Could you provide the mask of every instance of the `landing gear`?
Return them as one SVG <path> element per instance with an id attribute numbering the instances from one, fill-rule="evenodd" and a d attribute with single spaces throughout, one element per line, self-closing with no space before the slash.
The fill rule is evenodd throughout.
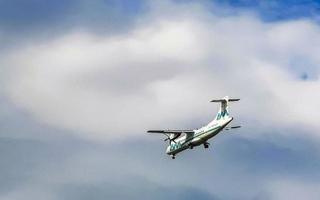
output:
<path id="1" fill-rule="evenodd" d="M 192 149 L 193 149 L 193 145 L 190 145 L 189 148 Z"/>
<path id="2" fill-rule="evenodd" d="M 204 148 L 209 148 L 209 144 L 210 145 L 207 141 L 205 144 L 204 142 Z"/>
<path id="3" fill-rule="evenodd" d="M 175 155 L 172 155 L 172 159 L 175 159 Z"/>

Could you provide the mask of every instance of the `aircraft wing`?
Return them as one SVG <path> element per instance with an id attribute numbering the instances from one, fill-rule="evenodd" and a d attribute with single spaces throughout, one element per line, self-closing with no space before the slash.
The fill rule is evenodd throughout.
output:
<path id="1" fill-rule="evenodd" d="M 192 134 L 195 132 L 192 130 L 149 130 L 146 132 L 150 133 L 154 133 L 169 134 L 176 134 L 176 135 L 184 133 L 187 134 Z"/>

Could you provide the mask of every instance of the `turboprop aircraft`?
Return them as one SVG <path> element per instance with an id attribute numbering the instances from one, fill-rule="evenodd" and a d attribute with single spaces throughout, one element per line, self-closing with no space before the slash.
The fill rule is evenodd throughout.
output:
<path id="1" fill-rule="evenodd" d="M 187 149 L 191 149 L 196 146 L 204 145 L 204 148 L 208 148 L 209 146 L 208 140 L 215 136 L 223 130 L 228 130 L 242 127 L 238 126 L 226 127 L 234 118 L 229 115 L 228 106 L 229 102 L 239 101 L 241 99 L 229 99 L 227 96 L 222 99 L 215 99 L 210 102 L 221 103 L 220 108 L 216 116 L 210 123 L 205 126 L 198 129 L 192 130 L 148 130 L 147 133 L 158 133 L 163 134 L 167 137 L 164 141 L 169 141 L 169 144 L 165 152 L 173 158 L 171 159 L 175 159 L 175 155 Z"/>

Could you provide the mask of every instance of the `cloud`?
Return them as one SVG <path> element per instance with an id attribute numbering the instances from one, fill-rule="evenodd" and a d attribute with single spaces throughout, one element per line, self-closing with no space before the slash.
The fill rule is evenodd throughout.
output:
<path id="1" fill-rule="evenodd" d="M 67 32 L 74 30 L 89 30 L 97 34 L 109 35 L 120 34 L 129 30 L 133 25 L 134 19 L 143 13 L 147 10 L 145 0 L 138 0 L 133 3 L 127 0 L 79 0 L 81 1 L 71 0 L 66 1 L 58 0 L 54 1 L 42 0 L 31 0 L 27 1 L 17 0 L 2 0 L 0 3 L 0 41 L 1 45 L 0 50 L 5 49 L 18 48 L 22 45 L 41 41 L 45 42 L 51 40 L 61 37 Z"/>
<path id="2" fill-rule="evenodd" d="M 58 19 L 56 13 L 66 11 L 62 16 L 72 28 L 59 29 L 60 33 L 49 39 L 38 38 L 35 34 L 32 41 L 25 41 L 9 49 L 0 47 L 0 155 L 3 161 L 0 167 L 0 199 L 78 199 L 91 197 L 98 199 L 140 199 L 141 194 L 148 199 L 279 199 L 298 198 L 319 199 L 319 135 L 318 114 L 315 110 L 319 101 L 318 89 L 319 85 L 319 25 L 307 19 L 273 22 L 265 22 L 252 13 L 239 12 L 235 15 L 226 15 L 219 5 L 214 11 L 194 2 L 148 1 L 148 12 L 128 15 L 131 26 L 112 17 L 105 21 L 108 28 L 100 32 L 95 27 L 109 17 L 102 17 L 107 5 L 103 4 L 94 16 L 99 1 L 94 1 L 86 11 L 79 9 L 80 19 L 68 21 L 68 9 L 84 5 L 84 0 L 78 5 L 68 4 L 66 10 L 52 3 L 53 9 L 44 20 L 24 19 L 36 23 L 25 28 L 36 34 L 40 26 L 42 31 L 53 31 L 46 25 L 48 20 L 53 28 Z M 240 102 L 231 105 L 231 112 L 235 117 L 234 123 L 243 125 L 243 129 L 237 131 L 238 135 L 221 134 L 211 141 L 210 149 L 197 148 L 192 151 L 184 152 L 173 162 L 164 152 L 165 143 L 159 143 L 159 137 L 146 136 L 145 131 L 150 128 L 194 128 L 204 124 L 214 117 L 218 105 L 211 105 L 208 100 L 227 95 L 241 98 Z M 12 29 L 0 32 L 13 31 L 12 40 L 25 39 L 17 36 L 24 33 L 19 28 L 8 22 Z M 117 24 L 128 28 L 119 32 Z M 99 19 L 96 24 L 89 21 Z"/>
<path id="3" fill-rule="evenodd" d="M 273 182 L 269 184 L 268 189 L 269 187 L 271 199 L 278 200 L 291 198 L 289 199 L 297 200 L 303 198 L 312 199 L 316 199 L 320 198 L 319 185 L 319 183 L 309 182 L 311 183 L 301 183 L 300 181 L 296 180 L 292 180 L 288 179 L 290 180 L 278 180 Z"/>
<path id="4" fill-rule="evenodd" d="M 118 143 L 115 145 L 100 145 L 80 140 L 63 137 L 62 141 L 54 140 L 44 141 L 17 139 L 0 138 L 1 148 L 1 153 L 4 163 L 0 168 L 2 178 L 0 182 L 1 187 L 0 194 L 1 199 L 33 199 L 38 196 L 48 199 L 74 199 L 85 198 L 89 196 L 99 199 L 126 199 L 130 197 L 133 199 L 140 199 L 142 194 L 150 199 L 162 199 L 166 197 L 177 199 L 189 199 L 193 198 L 202 199 L 211 199 L 216 197 L 209 192 L 194 185 L 182 184 L 168 184 L 154 180 L 150 177 L 143 175 L 143 170 L 148 174 L 155 174 L 152 167 L 151 162 L 144 162 L 149 159 L 159 162 L 156 155 L 145 159 L 143 154 L 137 150 L 136 146 L 142 143 L 130 142 L 126 148 L 121 147 L 123 143 Z M 155 148 L 150 150 L 151 156 L 158 151 Z M 151 147 L 147 142 L 145 145 Z M 144 169 L 142 163 L 146 164 Z M 166 160 L 164 156 L 162 161 Z M 11 146 L 15 146 L 14 150 Z M 131 151 L 133 146 L 134 151 Z"/>
<path id="5" fill-rule="evenodd" d="M 125 199 L 129 196 L 134 199 L 140 198 L 142 194 L 150 199 L 162 199 L 166 197 L 177 199 L 267 199 L 280 199 L 291 194 L 289 189 L 300 186 L 301 190 L 295 190 L 295 192 L 314 191 L 308 195 L 309 199 L 317 199 L 315 187 L 319 181 L 319 176 L 315 176 L 318 169 L 310 170 L 309 166 L 317 162 L 319 156 L 317 151 L 311 151 L 308 147 L 313 146 L 312 141 L 306 141 L 302 138 L 292 138 L 288 142 L 287 137 L 281 138 L 279 134 L 274 134 L 272 139 L 278 141 L 279 145 L 270 144 L 270 137 L 257 142 L 234 135 L 222 134 L 215 140 L 211 142 L 211 149 L 197 148 L 192 151 L 182 153 L 174 162 L 164 154 L 163 144 L 156 140 L 147 140 L 143 139 L 122 141 L 115 141 L 102 144 L 64 136 L 61 140 L 53 139 L 45 141 L 0 138 L 1 150 L 4 163 L 0 168 L 2 178 L 0 194 L 1 199 L 33 199 L 38 196 L 50 199 L 78 199 L 93 196 L 97 199 Z M 297 141 L 298 145 L 289 146 Z M 299 145 L 303 146 L 299 153 Z M 293 152 L 298 152 L 296 156 Z"/>
<path id="6" fill-rule="evenodd" d="M 110 32 L 111 28 L 115 30 L 123 25 L 127 25 L 131 18 L 143 12 L 144 10 L 143 6 L 146 5 L 143 0 L 139 0 L 134 3 L 127 0 L 114 1 L 116 0 L 90 0 L 92 1 L 84 0 L 78 1 L 74 0 L 70 0 L 66 2 L 61 0 L 54 1 L 42 0 L 43 1 L 31 0 L 26 2 L 21 0 L 4 0 L 0 2 L 0 27 L 2 31 L 11 33 L 12 34 L 19 34 L 19 31 L 26 33 L 32 32 L 34 34 L 38 32 L 47 31 L 47 29 L 53 30 L 66 28 L 68 29 L 76 26 L 80 26 L 86 28 L 94 28 L 97 30 L 103 30 L 107 28 Z"/>
<path id="7" fill-rule="evenodd" d="M 15 104 L 28 112 L 41 122 L 60 128 L 72 130 L 83 137 L 101 140 L 131 136 L 135 137 L 149 128 L 177 128 L 181 127 L 194 128 L 206 122 L 210 116 L 214 116 L 215 106 L 207 104 L 208 100 L 227 95 L 243 98 L 241 102 L 231 108 L 243 122 L 247 123 L 249 128 L 279 126 L 320 128 L 316 120 L 320 117 L 314 110 L 320 99 L 320 95 L 314 92 L 319 89 L 318 68 L 319 59 L 316 53 L 320 51 L 319 26 L 311 21 L 305 20 L 271 23 L 262 22 L 251 15 L 244 14 L 236 17 L 222 17 L 213 15 L 197 4 L 179 5 L 170 4 L 172 13 L 168 16 L 164 15 L 166 6 L 161 4 L 153 13 L 137 21 L 136 26 L 126 34 L 112 36 L 97 35 L 92 32 L 68 32 L 53 41 L 42 41 L 11 50 L 1 56 L 1 65 L 5 67 L 2 74 L 6 94 Z M 305 73 L 314 75 L 312 80 L 300 80 Z M 305 63 L 297 62 L 297 57 L 301 58 Z"/>

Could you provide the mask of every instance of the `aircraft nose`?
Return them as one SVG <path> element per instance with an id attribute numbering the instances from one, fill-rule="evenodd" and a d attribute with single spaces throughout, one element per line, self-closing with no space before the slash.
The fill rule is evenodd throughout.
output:
<path id="1" fill-rule="evenodd" d="M 170 152 L 170 145 L 169 145 L 166 150 L 166 153 L 169 154 Z"/>

